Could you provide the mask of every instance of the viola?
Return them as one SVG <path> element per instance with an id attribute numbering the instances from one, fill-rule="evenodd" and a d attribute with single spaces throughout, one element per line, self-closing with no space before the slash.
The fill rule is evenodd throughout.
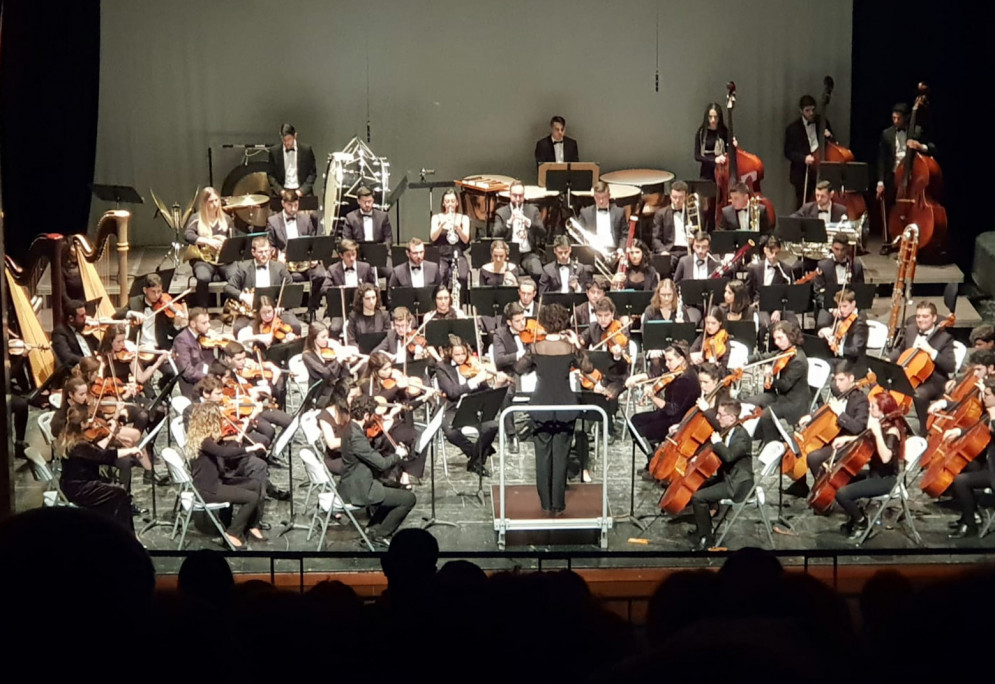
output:
<path id="1" fill-rule="evenodd" d="M 416 332 L 410 335 L 407 339 L 407 348 L 409 352 L 413 354 L 417 352 L 418 348 L 422 348 L 423 349 L 427 347 L 427 341 L 425 337 Z"/>
<path id="2" fill-rule="evenodd" d="M 546 331 L 538 323 L 536 319 L 528 319 L 526 322 L 525 328 L 520 334 L 520 338 L 523 344 L 533 344 L 546 338 Z"/>
<path id="3" fill-rule="evenodd" d="M 466 361 L 458 367 L 460 375 L 466 379 L 472 378 L 478 375 L 482 372 L 492 376 L 497 374 L 496 368 L 487 364 L 472 356 L 468 356 Z"/>
<path id="4" fill-rule="evenodd" d="M 837 354 L 844 339 L 853 324 L 858 319 L 858 315 L 856 310 L 844 319 L 837 318 L 831 338 L 828 341 L 828 346 L 834 354 Z"/>
<path id="5" fill-rule="evenodd" d="M 721 329 L 714 335 L 706 336 L 702 346 L 702 354 L 706 361 L 717 362 L 726 355 L 728 350 L 729 334 L 725 329 Z"/>
<path id="6" fill-rule="evenodd" d="M 943 441 L 932 456 L 929 466 L 924 474 L 920 484 L 922 491 L 933 497 L 939 497 L 948 489 L 957 475 L 971 462 L 986 449 L 991 439 L 989 420 L 985 419 L 976 422 L 956 439 Z"/>
<path id="7" fill-rule="evenodd" d="M 248 380 L 255 380 L 262 379 L 268 381 L 273 380 L 273 371 L 252 359 L 246 359 L 245 366 L 239 374 L 244 378 Z"/>

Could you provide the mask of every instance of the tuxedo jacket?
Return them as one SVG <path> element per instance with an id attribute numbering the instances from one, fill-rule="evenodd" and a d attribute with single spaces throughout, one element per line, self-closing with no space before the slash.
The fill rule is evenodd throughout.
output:
<path id="1" fill-rule="evenodd" d="M 51 343 L 52 349 L 60 366 L 67 366 L 72 367 L 78 364 L 84 355 L 76 336 L 75 330 L 64 324 L 54 328 L 51 337 Z M 90 348 L 91 354 L 96 354 L 100 342 L 92 335 L 82 335 Z"/>
<path id="2" fill-rule="evenodd" d="M 493 336 L 493 352 L 495 364 L 498 371 L 503 371 L 510 374 L 514 374 L 514 367 L 517 360 L 518 348 L 515 340 L 515 336 L 507 325 L 501 325 L 496 330 Z"/>
<path id="3" fill-rule="evenodd" d="M 353 505 L 364 506 L 383 502 L 385 497 L 384 487 L 378 478 L 380 474 L 389 470 L 400 461 L 396 453 L 384 456 L 372 447 L 366 433 L 354 421 L 350 421 L 343 437 L 341 449 L 343 466 L 343 472 L 338 489 L 344 499 Z"/>
<path id="4" fill-rule="evenodd" d="M 694 271 L 694 261 L 697 257 L 693 254 L 689 254 L 680 258 L 675 269 L 673 277 L 675 284 L 679 283 L 685 279 L 692 279 Z M 719 261 L 714 255 L 710 255 L 707 259 L 708 263 L 708 274 L 710 275 L 719 267 Z"/>
<path id="5" fill-rule="evenodd" d="M 627 233 L 628 222 L 626 219 L 624 210 L 612 203 L 608 209 L 612 233 L 613 242 L 615 247 L 623 246 L 623 240 Z M 596 232 L 597 224 L 597 207 L 594 205 L 582 208 L 579 214 L 579 220 L 583 227 L 593 233 Z"/>
<path id="6" fill-rule="evenodd" d="M 938 352 L 934 361 L 935 369 L 931 376 L 917 389 L 917 397 L 921 392 L 932 398 L 936 398 L 940 395 L 947 380 L 952 377 L 956 368 L 956 361 L 954 351 L 954 338 L 946 329 L 936 329 L 926 340 L 930 346 Z M 918 329 L 913 317 L 911 322 L 907 323 L 904 330 L 903 343 L 900 348 L 893 350 L 889 356 L 890 361 L 897 362 L 902 352 L 911 348 L 918 337 Z"/>
<path id="7" fill-rule="evenodd" d="M 393 244 L 392 235 L 392 228 L 388 213 L 374 208 L 372 213 L 373 225 L 373 241 L 385 244 L 389 246 Z M 346 215 L 342 227 L 342 238 L 347 238 L 359 242 L 366 242 L 363 227 L 363 220 L 360 210 L 356 209 Z"/>
<path id="8" fill-rule="evenodd" d="M 378 285 L 376 270 L 366 262 L 357 260 L 353 263 L 357 274 L 357 283 L 361 284 L 366 283 Z M 327 268 L 327 276 L 331 285 L 340 287 L 345 286 L 345 268 L 342 261 L 337 261 Z"/>
<path id="9" fill-rule="evenodd" d="M 552 162 L 556 162 L 556 157 L 551 136 L 547 136 L 537 141 L 534 154 L 537 167 L 543 163 Z M 564 135 L 563 144 L 563 162 L 580 162 L 579 156 L 578 147 L 576 140 Z"/>
<path id="10" fill-rule="evenodd" d="M 314 183 L 316 179 L 316 160 L 311 147 L 297 143 L 297 175 L 299 183 L 299 189 L 302 195 L 312 195 Z M 267 174 L 272 195 L 277 196 L 284 190 L 286 171 L 284 163 L 283 143 L 268 148 L 268 169 Z"/>
<path id="11" fill-rule="evenodd" d="M 819 218 L 818 204 L 813 201 L 804 204 L 797 210 L 791 214 L 792 217 L 811 218 Z M 840 221 L 846 214 L 846 206 L 832 201 L 830 213 L 830 222 L 835 223 Z"/>
<path id="12" fill-rule="evenodd" d="M 885 184 L 885 186 L 891 188 L 894 180 L 895 154 L 896 138 L 898 130 L 894 125 L 883 130 L 879 145 L 877 179 Z M 915 139 L 927 147 L 922 153 L 928 156 L 934 156 L 936 152 L 935 145 L 924 138 L 924 133 L 921 126 L 916 126 L 910 138 Z M 916 152 L 907 149 L 907 152 Z"/>
<path id="13" fill-rule="evenodd" d="M 674 248 L 675 240 L 675 232 L 676 228 L 674 220 L 674 209 L 669 206 L 655 213 L 653 221 L 652 230 L 651 247 L 654 253 L 670 252 Z M 690 241 L 688 244 L 690 250 Z"/>
<path id="14" fill-rule="evenodd" d="M 532 252 L 543 253 L 546 234 L 539 209 L 534 204 L 524 203 L 522 209 L 523 214 L 531 221 L 528 231 L 529 242 Z M 512 242 L 512 233 L 509 223 L 512 214 L 510 205 L 504 205 L 496 210 L 494 219 L 493 230 L 494 237 L 503 239 L 508 242 Z"/>
<path id="15" fill-rule="evenodd" d="M 804 184 L 806 167 L 804 158 L 810 153 L 810 145 L 803 118 L 800 117 L 786 127 L 784 139 L 784 155 L 790 162 L 789 178 L 792 185 L 802 186 Z M 814 123 L 818 135 L 818 128 L 821 117 L 817 114 L 814 119 Z M 809 186 L 814 188 L 815 176 L 810 173 L 809 180 Z M 831 126 L 827 119 L 825 126 L 831 133 Z M 812 168 L 813 174 L 816 168 Z"/>
<path id="16" fill-rule="evenodd" d="M 723 208 L 719 219 L 717 228 L 720 230 L 748 230 L 748 228 L 741 228 L 738 221 L 737 212 L 730 204 Z M 759 227 L 762 234 L 770 231 L 770 222 L 766 210 L 766 206 L 760 205 L 760 214 Z"/>
<path id="17" fill-rule="evenodd" d="M 255 260 L 240 262 L 225 287 L 224 291 L 229 297 L 237 299 L 243 291 L 256 288 L 256 278 L 257 266 Z M 268 270 L 271 287 L 279 286 L 285 282 L 290 283 L 292 279 L 285 265 L 271 259 L 266 265 Z"/>
<path id="18" fill-rule="evenodd" d="M 752 302 L 757 302 L 759 299 L 759 288 L 764 286 L 765 280 L 764 276 L 767 261 L 764 258 L 760 263 L 752 264 L 747 267 L 747 289 Z M 791 272 L 789 268 L 780 262 L 780 268 L 775 267 L 771 285 L 786 284 L 790 284 Z"/>
<path id="19" fill-rule="evenodd" d="M 406 261 L 392 269 L 389 281 L 388 289 L 392 289 L 398 287 L 412 287 L 412 278 L 409 261 Z M 434 287 L 442 283 L 442 274 L 439 265 L 428 261 L 423 261 L 421 265 L 424 272 L 424 286 L 429 286 Z"/>
<path id="20" fill-rule="evenodd" d="M 866 430 L 869 416 L 869 398 L 863 391 L 855 389 L 847 396 L 844 412 L 836 416 L 843 435 L 855 435 Z"/>
<path id="21" fill-rule="evenodd" d="M 280 251 L 285 251 L 287 244 L 287 236 L 284 212 L 281 211 L 268 217 L 266 228 L 271 245 Z M 314 236 L 320 235 L 318 221 L 314 213 L 299 211 L 296 216 L 299 237 Z M 319 260 L 329 255 L 315 255 Z"/>
<path id="22" fill-rule="evenodd" d="M 818 261 L 817 265 L 818 271 L 814 279 L 813 288 L 815 292 L 820 292 L 824 290 L 829 286 L 833 286 L 839 284 L 836 274 L 835 261 L 832 257 Z M 860 284 L 865 282 L 865 276 L 862 264 L 858 259 L 852 263 L 852 270 L 850 279 L 850 283 Z"/>
<path id="23" fill-rule="evenodd" d="M 724 441 L 711 444 L 712 450 L 723 462 L 719 473 L 733 493 L 732 498 L 737 501 L 746 497 L 753 484 L 752 440 L 746 429 L 741 425 L 736 425 L 728 436 L 728 447 Z"/>
<path id="24" fill-rule="evenodd" d="M 562 283 L 560 275 L 559 266 L 555 261 L 544 266 L 538 287 L 538 295 L 541 296 L 548 292 L 561 292 Z M 592 279 L 591 267 L 574 262 L 569 265 L 572 274 L 576 274 L 581 292 L 584 291 L 588 281 Z"/>
<path id="25" fill-rule="evenodd" d="M 841 356 L 855 365 L 854 373 L 856 378 L 859 379 L 866 375 L 867 369 L 866 355 L 869 332 L 869 327 L 864 312 L 858 312 L 858 318 L 849 328 L 843 340 L 843 345 L 840 351 Z"/>
<path id="26" fill-rule="evenodd" d="M 205 364 L 208 368 L 215 358 L 213 349 L 206 349 L 201 346 L 197 338 L 189 327 L 179 333 L 174 340 L 172 348 L 174 359 L 179 373 L 182 390 L 185 396 L 191 397 L 194 384 L 206 376 Z"/>

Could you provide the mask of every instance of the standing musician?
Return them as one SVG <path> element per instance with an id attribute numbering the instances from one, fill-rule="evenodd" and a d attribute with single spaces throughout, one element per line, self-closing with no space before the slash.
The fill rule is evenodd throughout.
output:
<path id="1" fill-rule="evenodd" d="M 252 239 L 253 260 L 241 263 L 229 279 L 224 291 L 230 297 L 238 300 L 249 309 L 253 307 L 256 289 L 290 284 L 292 280 L 289 273 L 284 265 L 271 259 L 272 249 L 267 236 L 258 236 Z M 295 335 L 301 336 L 301 324 L 293 313 L 280 309 L 277 314 L 283 322 L 289 325 Z M 239 315 L 233 323 L 233 329 L 236 334 L 243 327 L 250 324 L 251 320 L 248 316 Z"/>
<path id="2" fill-rule="evenodd" d="M 870 432 L 866 439 L 873 439 L 874 451 L 867 471 L 858 475 L 848 484 L 838 490 L 836 494 L 836 501 L 850 517 L 841 527 L 841 532 L 850 539 L 858 539 L 868 529 L 868 520 L 858 505 L 856 500 L 888 494 L 895 485 L 899 471 L 899 464 L 903 457 L 908 427 L 904 419 L 899 414 L 898 404 L 889 392 L 883 392 L 870 399 L 867 427 Z M 857 437 L 842 437 L 837 440 L 843 446 Z"/>
<path id="3" fill-rule="evenodd" d="M 832 201 L 834 194 L 832 184 L 827 180 L 822 180 L 815 184 L 814 201 L 803 204 L 800 208 L 791 214 L 792 217 L 811 218 L 818 218 L 827 224 L 840 222 L 846 216 L 846 206 Z"/>
<path id="4" fill-rule="evenodd" d="M 956 362 L 952 335 L 944 329 L 937 327 L 937 311 L 935 305 L 926 301 L 922 301 L 917 304 L 914 320 L 907 324 L 904 329 L 902 345 L 891 352 L 889 360 L 896 363 L 903 352 L 910 349 L 919 349 L 928 354 L 934 365 L 933 373 L 915 389 L 914 404 L 918 415 L 921 419 L 925 416 L 929 403 L 942 395 L 946 383 L 956 370 Z"/>
<path id="5" fill-rule="evenodd" d="M 267 173 L 270 189 L 274 197 L 281 196 L 284 191 L 293 191 L 297 197 L 312 195 L 317 170 L 315 157 L 311 147 L 298 143 L 296 127 L 286 122 L 280 128 L 281 144 L 268 148 Z"/>
<path id="6" fill-rule="evenodd" d="M 478 282 L 480 286 L 490 287 L 499 286 L 513 286 L 518 285 L 520 273 L 514 263 L 508 262 L 509 248 L 505 240 L 497 239 L 491 242 L 490 249 L 491 261 L 481 266 L 478 275 Z"/>
<path id="7" fill-rule="evenodd" d="M 456 260 L 458 280 L 463 288 L 467 287 L 469 272 L 469 263 L 466 257 L 470 246 L 470 230 L 469 217 L 459 212 L 459 200 L 455 189 L 450 188 L 443 194 L 439 213 L 431 216 L 430 242 L 438 247 L 443 281 L 451 282 L 452 268 Z M 455 258 L 458 252 L 459 258 Z"/>
<path id="8" fill-rule="evenodd" d="M 648 246 L 641 240 L 636 239 L 625 251 L 627 263 L 626 273 L 617 272 L 612 278 L 612 288 L 618 290 L 632 290 L 653 291 L 659 281 L 659 276 L 655 269 L 649 262 L 650 254 Z"/>
<path id="9" fill-rule="evenodd" d="M 342 238 L 361 242 L 374 242 L 385 244 L 389 247 L 393 244 L 393 233 L 388 213 L 374 207 L 374 196 L 372 190 L 364 186 L 357 189 L 357 200 L 360 208 L 349 212 L 346 216 L 342 225 Z M 384 271 L 379 275 L 386 276 L 388 272 Z"/>
<path id="10" fill-rule="evenodd" d="M 220 407 L 212 401 L 193 405 L 185 450 L 188 461 L 192 461 L 191 467 L 194 486 L 207 503 L 226 502 L 240 505 L 224 535 L 236 549 L 242 548 L 247 539 L 246 530 L 253 541 L 263 542 L 267 541 L 260 528 L 265 509 L 263 485 L 259 478 L 234 473 L 240 472 L 240 465 L 265 448 L 260 443 L 247 446 L 231 443 L 224 443 L 224 421 Z"/>
<path id="11" fill-rule="evenodd" d="M 692 227 L 688 222 L 686 203 L 688 191 L 688 185 L 683 181 L 675 181 L 670 188 L 670 204 L 656 212 L 653 219 L 652 234 L 652 247 L 655 254 L 668 253 L 674 258 L 679 258 L 687 255 L 689 248 L 689 238 L 693 239 Z"/>
<path id="12" fill-rule="evenodd" d="M 745 231 L 752 230 L 750 219 L 750 189 L 743 181 L 733 184 L 729 192 L 730 204 L 722 208 L 717 227 L 720 230 L 740 230 Z M 767 214 L 765 205 L 761 204 L 756 208 L 759 213 L 759 232 L 766 233 L 770 231 L 770 218 Z"/>
<path id="13" fill-rule="evenodd" d="M 723 122 L 722 106 L 716 103 L 709 103 L 706 108 L 701 126 L 697 130 L 695 138 L 695 158 L 700 164 L 699 179 L 715 181 L 715 166 L 727 164 L 727 150 L 731 149 L 728 129 Z"/>
<path id="14" fill-rule="evenodd" d="M 704 317 L 702 331 L 695 340 L 690 349 L 689 360 L 692 365 L 699 366 L 706 362 L 718 364 L 723 369 L 727 368 L 731 351 L 729 334 L 724 325 L 725 321 L 724 315 L 720 307 L 714 305 Z"/>
<path id="15" fill-rule="evenodd" d="M 886 207 L 885 216 L 894 204 L 896 194 L 895 179 L 895 171 L 904 160 L 909 149 L 927 156 L 935 156 L 935 145 L 924 138 L 922 126 L 918 125 L 914 131 L 908 131 L 909 106 L 905 103 L 897 103 L 892 108 L 891 117 L 892 125 L 882 131 L 879 146 L 877 169 L 876 199 L 885 203 Z M 886 254 L 893 250 L 892 245 L 887 242 L 882 245 L 881 253 Z"/>
<path id="16" fill-rule="evenodd" d="M 391 320 L 392 326 L 384 339 L 374 348 L 373 352 L 385 352 L 391 355 L 395 363 L 410 362 L 424 359 L 429 357 L 428 347 L 424 336 L 420 334 L 415 334 L 414 317 L 406 307 L 396 307 L 391 313 Z"/>
<path id="17" fill-rule="evenodd" d="M 509 187 L 510 203 L 496 210 L 493 228 L 493 236 L 519 245 L 519 266 L 522 271 L 537 280 L 543 275 L 541 255 L 545 243 L 546 235 L 539 210 L 535 205 L 525 203 L 525 190 L 522 181 L 514 180 Z"/>
<path id="18" fill-rule="evenodd" d="M 631 418 L 632 426 L 652 445 L 657 445 L 667 438 L 671 426 L 679 423 L 701 395 L 701 388 L 697 376 L 688 363 L 688 350 L 686 342 L 678 340 L 664 350 L 664 358 L 668 375 L 674 378 L 663 386 L 662 398 L 655 382 L 648 390 L 646 394 L 655 406 L 653 410 L 635 414 Z M 636 374 L 625 383 L 630 387 L 647 379 L 646 374 Z M 647 466 L 639 472 L 642 478 L 652 482 L 653 478 Z"/>
<path id="19" fill-rule="evenodd" d="M 425 261 L 425 243 L 420 239 L 416 237 L 409 240 L 406 250 L 408 261 L 393 268 L 389 280 L 388 289 L 399 287 L 433 287 L 444 283 L 443 274 L 439 265 L 429 261 Z"/>
<path id="20" fill-rule="evenodd" d="M 343 473 L 339 486 L 339 492 L 345 501 L 354 505 L 367 507 L 372 511 L 367 531 L 372 542 L 381 550 L 386 550 L 386 541 L 396 530 L 415 506 L 416 500 L 414 493 L 403 489 L 385 488 L 377 477 L 377 473 L 386 473 L 402 460 L 402 453 L 395 452 L 385 457 L 372 447 L 367 436 L 367 430 L 375 424 L 378 404 L 372 397 L 360 396 L 354 400 L 350 408 L 350 422 L 341 440 Z"/>
<path id="21" fill-rule="evenodd" d="M 135 341 L 141 349 L 171 349 L 173 338 L 188 324 L 188 315 L 186 306 L 183 302 L 173 303 L 164 298 L 162 278 L 158 273 L 149 273 L 144 277 L 143 294 L 131 297 L 126 305 L 118 309 L 114 315 L 115 319 L 132 321 L 137 333 Z"/>
<path id="22" fill-rule="evenodd" d="M 195 300 L 197 306 L 207 308 L 211 303 L 209 284 L 214 280 L 228 281 L 237 269 L 237 264 L 219 264 L 218 259 L 225 240 L 231 236 L 234 226 L 232 219 L 222 211 L 220 194 L 213 187 L 207 186 L 200 194 L 197 204 L 197 212 L 191 216 L 185 228 L 184 238 L 193 248 L 188 251 L 191 267 L 197 282 Z"/>
<path id="23" fill-rule="evenodd" d="M 818 337 L 826 340 L 830 350 L 835 356 L 842 357 L 853 364 L 856 377 L 863 377 L 867 373 L 866 354 L 869 329 L 865 314 L 857 310 L 855 293 L 851 290 L 841 290 L 835 295 L 836 307 L 829 312 L 834 316 L 833 324 L 818 330 Z"/>
<path id="24" fill-rule="evenodd" d="M 611 202 L 609 183 L 598 180 L 593 189 L 594 205 L 582 208 L 579 213 L 579 220 L 584 229 L 596 235 L 600 246 L 611 246 L 613 251 L 624 245 L 623 241 L 627 233 L 628 225 L 624 210 Z"/>
<path id="25" fill-rule="evenodd" d="M 550 119 L 550 135 L 537 141 L 534 153 L 537 167 L 544 163 L 551 162 L 563 163 L 568 162 L 580 162 L 577 141 L 565 135 L 566 125 L 564 117 L 556 115 Z"/>
<path id="26" fill-rule="evenodd" d="M 285 190 L 280 194 L 283 211 L 270 215 L 267 221 L 266 229 L 271 246 L 277 251 L 277 260 L 287 266 L 294 282 L 310 282 L 309 310 L 312 312 L 318 309 L 326 282 L 326 271 L 320 260 L 316 260 L 300 265 L 305 270 L 298 270 L 296 265 L 288 264 L 286 257 L 287 242 L 298 237 L 317 236 L 321 234 L 316 216 L 310 212 L 299 212 L 299 201 L 296 190 Z"/>
<path id="27" fill-rule="evenodd" d="M 305 339 L 302 355 L 302 360 L 308 372 L 310 382 L 322 381 L 329 382 L 348 376 L 348 367 L 342 363 L 342 358 L 331 344 L 328 327 L 320 323 L 316 322 L 309 325 L 308 335 Z"/>
<path id="28" fill-rule="evenodd" d="M 863 266 L 861 262 L 852 258 L 851 247 L 843 236 L 835 236 L 831 246 L 832 256 L 818 262 L 816 275 L 813 282 L 813 291 L 817 297 L 823 296 L 827 287 L 840 285 L 845 281 L 849 284 L 861 284 L 865 282 L 865 276 Z M 817 319 L 817 327 L 822 328 L 831 325 L 833 316 L 830 312 L 824 309 L 819 312 Z"/>
<path id="29" fill-rule="evenodd" d="M 78 506 L 92 510 L 117 522 L 128 531 L 134 533 L 131 496 L 125 487 L 107 482 L 101 477 L 99 466 L 104 465 L 113 466 L 123 459 L 136 459 L 147 469 L 152 469 L 147 455 L 136 447 L 108 448 L 109 436 L 100 441 L 95 442 L 88 440 L 85 433 L 86 409 L 71 408 L 67 414 L 65 429 L 59 437 L 59 453 L 64 460 L 60 477 L 60 488 L 70 502 Z"/>
<path id="30" fill-rule="evenodd" d="M 558 235 L 553 241 L 553 249 L 555 261 L 548 264 L 543 268 L 539 284 L 539 295 L 541 296 L 548 292 L 581 292 L 591 278 L 591 274 L 588 267 L 581 265 L 575 260 L 571 261 L 572 248 L 569 238 L 565 235 Z"/>
<path id="31" fill-rule="evenodd" d="M 976 537 L 979 533 L 979 518 L 977 514 L 977 504 L 975 491 L 995 487 L 995 439 L 991 439 L 983 455 L 973 461 L 960 473 L 955 477 L 950 488 L 955 503 L 960 511 L 959 519 L 950 523 L 951 532 L 947 536 L 951 539 L 959 539 L 969 537 Z M 982 416 L 982 420 L 987 420 L 990 430 L 995 418 L 995 379 L 989 378 L 982 380 L 984 389 L 982 400 L 985 412 Z M 952 428 L 944 432 L 944 441 L 952 441 L 963 435 L 965 430 L 961 428 Z"/>
<path id="32" fill-rule="evenodd" d="M 326 285 L 330 287 L 357 287 L 362 283 L 368 283 L 375 286 L 379 286 L 376 270 L 369 264 L 358 259 L 359 244 L 355 241 L 347 238 L 340 241 L 338 248 L 341 260 L 330 265 L 327 270 Z M 326 297 L 336 296 L 339 294 L 326 288 Z"/>
<path id="33" fill-rule="evenodd" d="M 202 337 L 206 342 L 210 328 L 210 321 L 207 310 L 197 307 L 189 310 L 189 322 L 187 327 L 177 335 L 173 342 L 172 350 L 176 366 L 180 374 L 180 385 L 182 394 L 189 398 L 193 398 L 193 388 L 196 383 L 208 375 L 210 366 L 215 360 L 214 348 L 205 346 L 201 343 Z"/>
<path id="34" fill-rule="evenodd" d="M 436 378 L 440 389 L 448 401 L 445 417 L 442 428 L 447 440 L 461 450 L 468 457 L 467 470 L 488 478 L 490 474 L 485 465 L 487 458 L 493 451 L 492 444 L 498 432 L 497 420 L 487 421 L 478 426 L 479 435 L 475 445 L 457 428 L 452 427 L 458 401 L 461 396 L 488 389 L 487 382 L 493 374 L 495 387 L 508 386 L 509 377 L 500 371 L 489 372 L 484 365 L 472 358 L 471 347 L 454 334 L 449 336 L 449 346 L 444 348 L 442 361 L 436 365 Z"/>
<path id="35" fill-rule="evenodd" d="M 774 357 L 789 354 L 764 367 L 764 394 L 746 398 L 744 402 L 765 408 L 757 428 L 764 444 L 781 439 L 772 414 L 793 426 L 806 413 L 811 401 L 811 389 L 808 383 L 808 360 L 802 348 L 803 334 L 796 322 L 783 320 L 772 327 L 772 336 L 776 349 L 770 356 Z"/>
<path id="36" fill-rule="evenodd" d="M 742 407 L 740 401 L 726 399 L 717 404 L 717 417 L 718 429 L 713 432 L 711 438 L 711 448 L 723 463 L 719 472 L 690 498 L 696 525 L 694 537 L 696 541 L 692 548 L 693 551 L 704 551 L 714 545 L 714 533 L 709 506 L 727 498 L 739 503 L 748 496 L 753 484 L 752 441 L 747 430 L 738 422 Z"/>
<path id="37" fill-rule="evenodd" d="M 752 320 L 757 310 L 757 306 L 751 302 L 749 289 L 746 283 L 740 280 L 730 280 L 726 285 L 723 294 L 723 302 L 719 305 L 727 321 L 735 321 Z M 749 268 L 753 268 L 752 264 Z"/>
<path id="38" fill-rule="evenodd" d="M 53 351 L 60 367 L 65 366 L 72 367 L 77 365 L 81 359 L 94 354 L 98 347 L 99 341 L 93 334 L 85 333 L 88 319 L 85 302 L 78 300 L 71 300 L 66 303 L 65 310 L 65 322 L 53 329 L 51 339 Z"/>
<path id="39" fill-rule="evenodd" d="M 833 395 L 827 402 L 828 407 L 836 416 L 836 420 L 839 427 L 839 435 L 831 445 L 811 451 L 807 457 L 808 472 L 816 478 L 821 471 L 823 464 L 831 457 L 834 448 L 845 445 L 845 437 L 858 435 L 867 428 L 869 412 L 869 401 L 867 395 L 856 387 L 856 380 L 864 375 L 856 373 L 856 365 L 847 360 L 843 360 L 837 365 L 833 378 L 832 391 Z M 785 491 L 801 497 L 807 496 L 809 488 L 804 476 Z M 811 422 L 812 414 L 807 414 L 799 419 L 798 424 L 799 429 L 803 429 Z"/>
<path id="40" fill-rule="evenodd" d="M 534 343 L 531 349 L 515 362 L 515 370 L 520 374 L 536 371 L 537 385 L 531 402 L 537 405 L 578 404 L 577 395 L 570 390 L 569 372 L 578 365 L 577 352 L 578 341 L 574 332 L 568 329 L 570 314 L 564 306 L 554 303 L 540 309 L 538 322 L 547 333 L 545 338 Z M 551 411 L 531 414 L 536 462 L 536 484 L 542 511 L 555 516 L 564 513 L 569 451 L 578 414 L 572 411 Z"/>
<path id="41" fill-rule="evenodd" d="M 808 186 L 811 190 L 816 174 L 813 166 L 816 162 L 815 154 L 819 151 L 818 127 L 821 117 L 816 114 L 816 101 L 812 96 L 806 94 L 799 99 L 800 117 L 787 126 L 784 136 L 784 157 L 790 161 L 789 180 L 795 190 L 796 206 L 800 206 L 809 198 L 803 197 L 805 193 L 806 175 L 810 178 Z M 833 139 L 829 121 L 825 121 L 824 136 L 827 140 Z"/>
<path id="42" fill-rule="evenodd" d="M 274 302 L 267 296 L 259 296 L 258 301 L 259 307 L 251 324 L 243 327 L 238 331 L 237 340 L 244 345 L 257 345 L 267 350 L 274 344 L 291 342 L 299 337 L 289 324 L 283 322 L 282 318 L 277 316 Z"/>

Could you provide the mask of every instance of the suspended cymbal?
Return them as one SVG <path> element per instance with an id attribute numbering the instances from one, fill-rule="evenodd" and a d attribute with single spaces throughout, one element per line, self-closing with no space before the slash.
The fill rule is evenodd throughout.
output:
<path id="1" fill-rule="evenodd" d="M 267 195 L 257 194 L 242 195 L 223 198 L 224 209 L 230 211 L 249 208 L 258 207 L 268 203 L 270 199 Z"/>

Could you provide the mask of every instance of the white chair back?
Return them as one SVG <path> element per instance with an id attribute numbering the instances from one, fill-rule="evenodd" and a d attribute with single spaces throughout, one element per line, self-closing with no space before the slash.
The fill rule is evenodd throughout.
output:
<path id="1" fill-rule="evenodd" d="M 302 354 L 298 354 L 288 359 L 288 366 L 291 377 L 298 384 L 306 386 L 310 380 L 307 368 L 303 361 Z"/>
<path id="2" fill-rule="evenodd" d="M 959 372 L 965 362 L 967 355 L 967 347 L 961 342 L 956 340 L 953 342 L 955 361 L 956 365 L 955 369 L 955 373 Z"/>
<path id="3" fill-rule="evenodd" d="M 179 448 L 183 450 L 186 446 L 187 440 L 182 414 L 171 419 L 170 424 L 170 431 L 173 438 Z"/>
<path id="4" fill-rule="evenodd" d="M 328 473 L 324 465 L 310 449 L 306 448 L 301 448 L 299 455 L 305 467 L 310 483 L 315 486 L 322 486 L 328 484 L 330 480 Z"/>
<path id="5" fill-rule="evenodd" d="M 745 428 L 752 439 L 754 437 L 755 431 L 761 418 L 753 418 L 743 422 L 743 427 Z M 747 416 L 755 410 L 756 406 L 748 403 L 742 403 L 740 417 L 741 419 Z"/>
<path id="6" fill-rule="evenodd" d="M 808 357 L 808 383 L 813 390 L 818 391 L 825 387 L 832 371 L 829 363 L 823 359 Z"/>
<path id="7" fill-rule="evenodd" d="M 888 329 L 887 325 L 879 321 L 867 320 L 868 328 L 868 334 L 867 347 L 868 351 L 875 350 L 883 351 L 888 339 Z"/>
<path id="8" fill-rule="evenodd" d="M 61 407 L 63 397 L 61 392 L 63 391 L 59 390 L 51 393 L 49 397 L 49 403 L 53 408 L 57 409 Z"/>
<path id="9" fill-rule="evenodd" d="M 322 435 L 318 420 L 319 410 L 312 410 L 304 412 L 300 417 L 300 428 L 303 432 L 306 442 L 316 448 L 322 444 Z"/>
<path id="10" fill-rule="evenodd" d="M 38 418 L 38 426 L 47 444 L 52 445 L 54 442 L 54 437 L 51 430 L 51 424 L 55 411 L 48 411 L 41 414 Z"/>
<path id="11" fill-rule="evenodd" d="M 187 407 L 192 403 L 190 399 L 182 395 L 176 395 L 170 398 L 170 404 L 173 410 L 177 415 L 182 416 Z"/>
<path id="12" fill-rule="evenodd" d="M 166 447 L 159 453 L 166 464 L 173 482 L 177 484 L 183 484 L 192 483 L 192 479 L 186 467 L 182 457 L 173 447 Z"/>
<path id="13" fill-rule="evenodd" d="M 773 474 L 778 467 L 781 459 L 785 451 L 785 444 L 779 441 L 777 442 L 768 442 L 763 448 L 758 457 L 759 462 L 761 467 L 760 478 L 766 478 Z"/>
<path id="14" fill-rule="evenodd" d="M 920 436 L 911 436 L 906 439 L 904 460 L 906 469 L 911 470 L 916 467 L 921 457 L 924 453 L 927 447 L 927 443 L 926 439 Z"/>
<path id="15" fill-rule="evenodd" d="M 743 343 L 736 340 L 729 340 L 729 360 L 728 365 L 730 369 L 742 368 L 748 363 L 749 353 L 749 348 Z"/>

